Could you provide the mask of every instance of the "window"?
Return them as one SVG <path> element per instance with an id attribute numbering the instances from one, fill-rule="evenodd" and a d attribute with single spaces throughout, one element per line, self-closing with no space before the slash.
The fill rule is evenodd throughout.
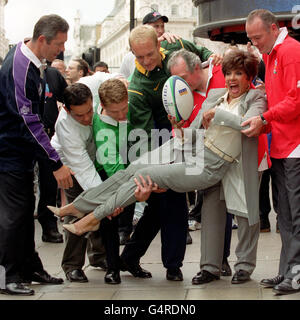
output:
<path id="1" fill-rule="evenodd" d="M 178 6 L 176 5 L 172 5 L 171 8 L 171 15 L 176 16 L 178 15 Z"/>

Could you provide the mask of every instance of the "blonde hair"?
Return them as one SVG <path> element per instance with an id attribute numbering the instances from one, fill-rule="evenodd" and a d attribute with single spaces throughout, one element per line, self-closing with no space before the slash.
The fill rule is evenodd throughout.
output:
<path id="1" fill-rule="evenodd" d="M 134 43 L 142 43 L 146 41 L 144 40 L 152 39 L 156 46 L 158 44 L 158 40 L 157 35 L 155 30 L 152 26 L 148 25 L 141 25 L 139 26 L 138 26 L 132 30 L 129 36 L 129 44 L 131 48 L 133 42 Z"/>
<path id="2" fill-rule="evenodd" d="M 117 104 L 123 101 L 128 98 L 128 94 L 127 89 L 125 85 L 121 80 L 117 79 L 110 79 L 105 81 L 104 81 L 99 88 L 98 92 L 99 96 L 101 102 L 104 107 L 108 107 L 111 104 Z"/>

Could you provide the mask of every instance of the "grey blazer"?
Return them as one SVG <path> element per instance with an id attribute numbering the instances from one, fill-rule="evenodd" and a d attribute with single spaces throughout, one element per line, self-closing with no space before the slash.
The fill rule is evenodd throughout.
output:
<path id="1" fill-rule="evenodd" d="M 246 196 L 246 200 L 248 212 L 249 225 L 253 225 L 259 222 L 259 189 L 258 166 L 258 138 L 249 138 L 242 134 L 242 151 L 244 183 Z M 267 104 L 265 96 L 261 90 L 250 89 L 247 94 L 241 102 L 239 106 L 239 115 L 235 115 L 217 107 L 214 119 L 214 123 L 220 125 L 228 126 L 238 130 L 242 130 L 241 123 L 244 121 L 252 117 L 263 113 L 267 109 Z M 209 93 L 207 98 L 204 102 L 201 110 L 190 126 L 197 129 L 201 125 L 202 117 L 202 113 L 217 106 L 222 102 L 227 89 L 212 89 Z M 243 213 L 237 212 L 232 212 L 233 214 L 245 216 Z"/>

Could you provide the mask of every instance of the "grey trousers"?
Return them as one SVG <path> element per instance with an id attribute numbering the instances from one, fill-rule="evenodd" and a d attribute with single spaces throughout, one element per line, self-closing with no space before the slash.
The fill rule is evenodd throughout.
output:
<path id="1" fill-rule="evenodd" d="M 211 273 L 219 276 L 221 268 L 223 256 L 224 240 L 226 217 L 226 205 L 224 200 L 220 200 L 220 194 L 221 190 L 220 183 L 204 191 L 203 204 L 201 214 L 201 252 L 200 269 L 208 271 Z M 259 227 L 259 223 L 250 226 L 247 218 L 236 216 L 238 224 L 238 244 L 235 251 L 237 257 L 237 261 L 234 266 L 235 271 L 244 270 L 251 274 L 255 268 L 256 262 L 257 245 L 260 231 Z"/>
<path id="2" fill-rule="evenodd" d="M 219 182 L 223 177 L 230 165 L 230 162 L 224 160 L 214 153 L 205 147 L 204 150 L 204 169 L 196 171 L 198 167 L 189 165 L 185 163 L 178 163 L 159 165 L 131 164 L 126 170 L 121 170 L 116 173 L 97 187 L 85 191 L 78 196 L 73 203 L 78 210 L 84 213 L 89 213 L 93 211 L 96 218 L 100 220 L 113 212 L 115 208 L 128 206 L 136 201 L 134 194 L 136 187 L 134 177 L 139 178 L 140 173 L 145 178 L 148 174 L 154 183 L 156 183 L 160 188 L 171 189 L 176 192 L 184 192 L 198 190 L 203 190 Z M 188 173 L 195 169 L 193 175 Z"/>

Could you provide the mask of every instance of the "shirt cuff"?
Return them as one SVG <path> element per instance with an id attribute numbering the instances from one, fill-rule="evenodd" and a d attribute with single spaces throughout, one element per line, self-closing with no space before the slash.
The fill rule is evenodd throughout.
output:
<path id="1" fill-rule="evenodd" d="M 62 164 L 61 160 L 56 161 L 58 162 L 52 161 L 51 162 L 51 168 L 53 172 L 58 170 L 59 169 L 63 166 L 63 162 Z"/>

